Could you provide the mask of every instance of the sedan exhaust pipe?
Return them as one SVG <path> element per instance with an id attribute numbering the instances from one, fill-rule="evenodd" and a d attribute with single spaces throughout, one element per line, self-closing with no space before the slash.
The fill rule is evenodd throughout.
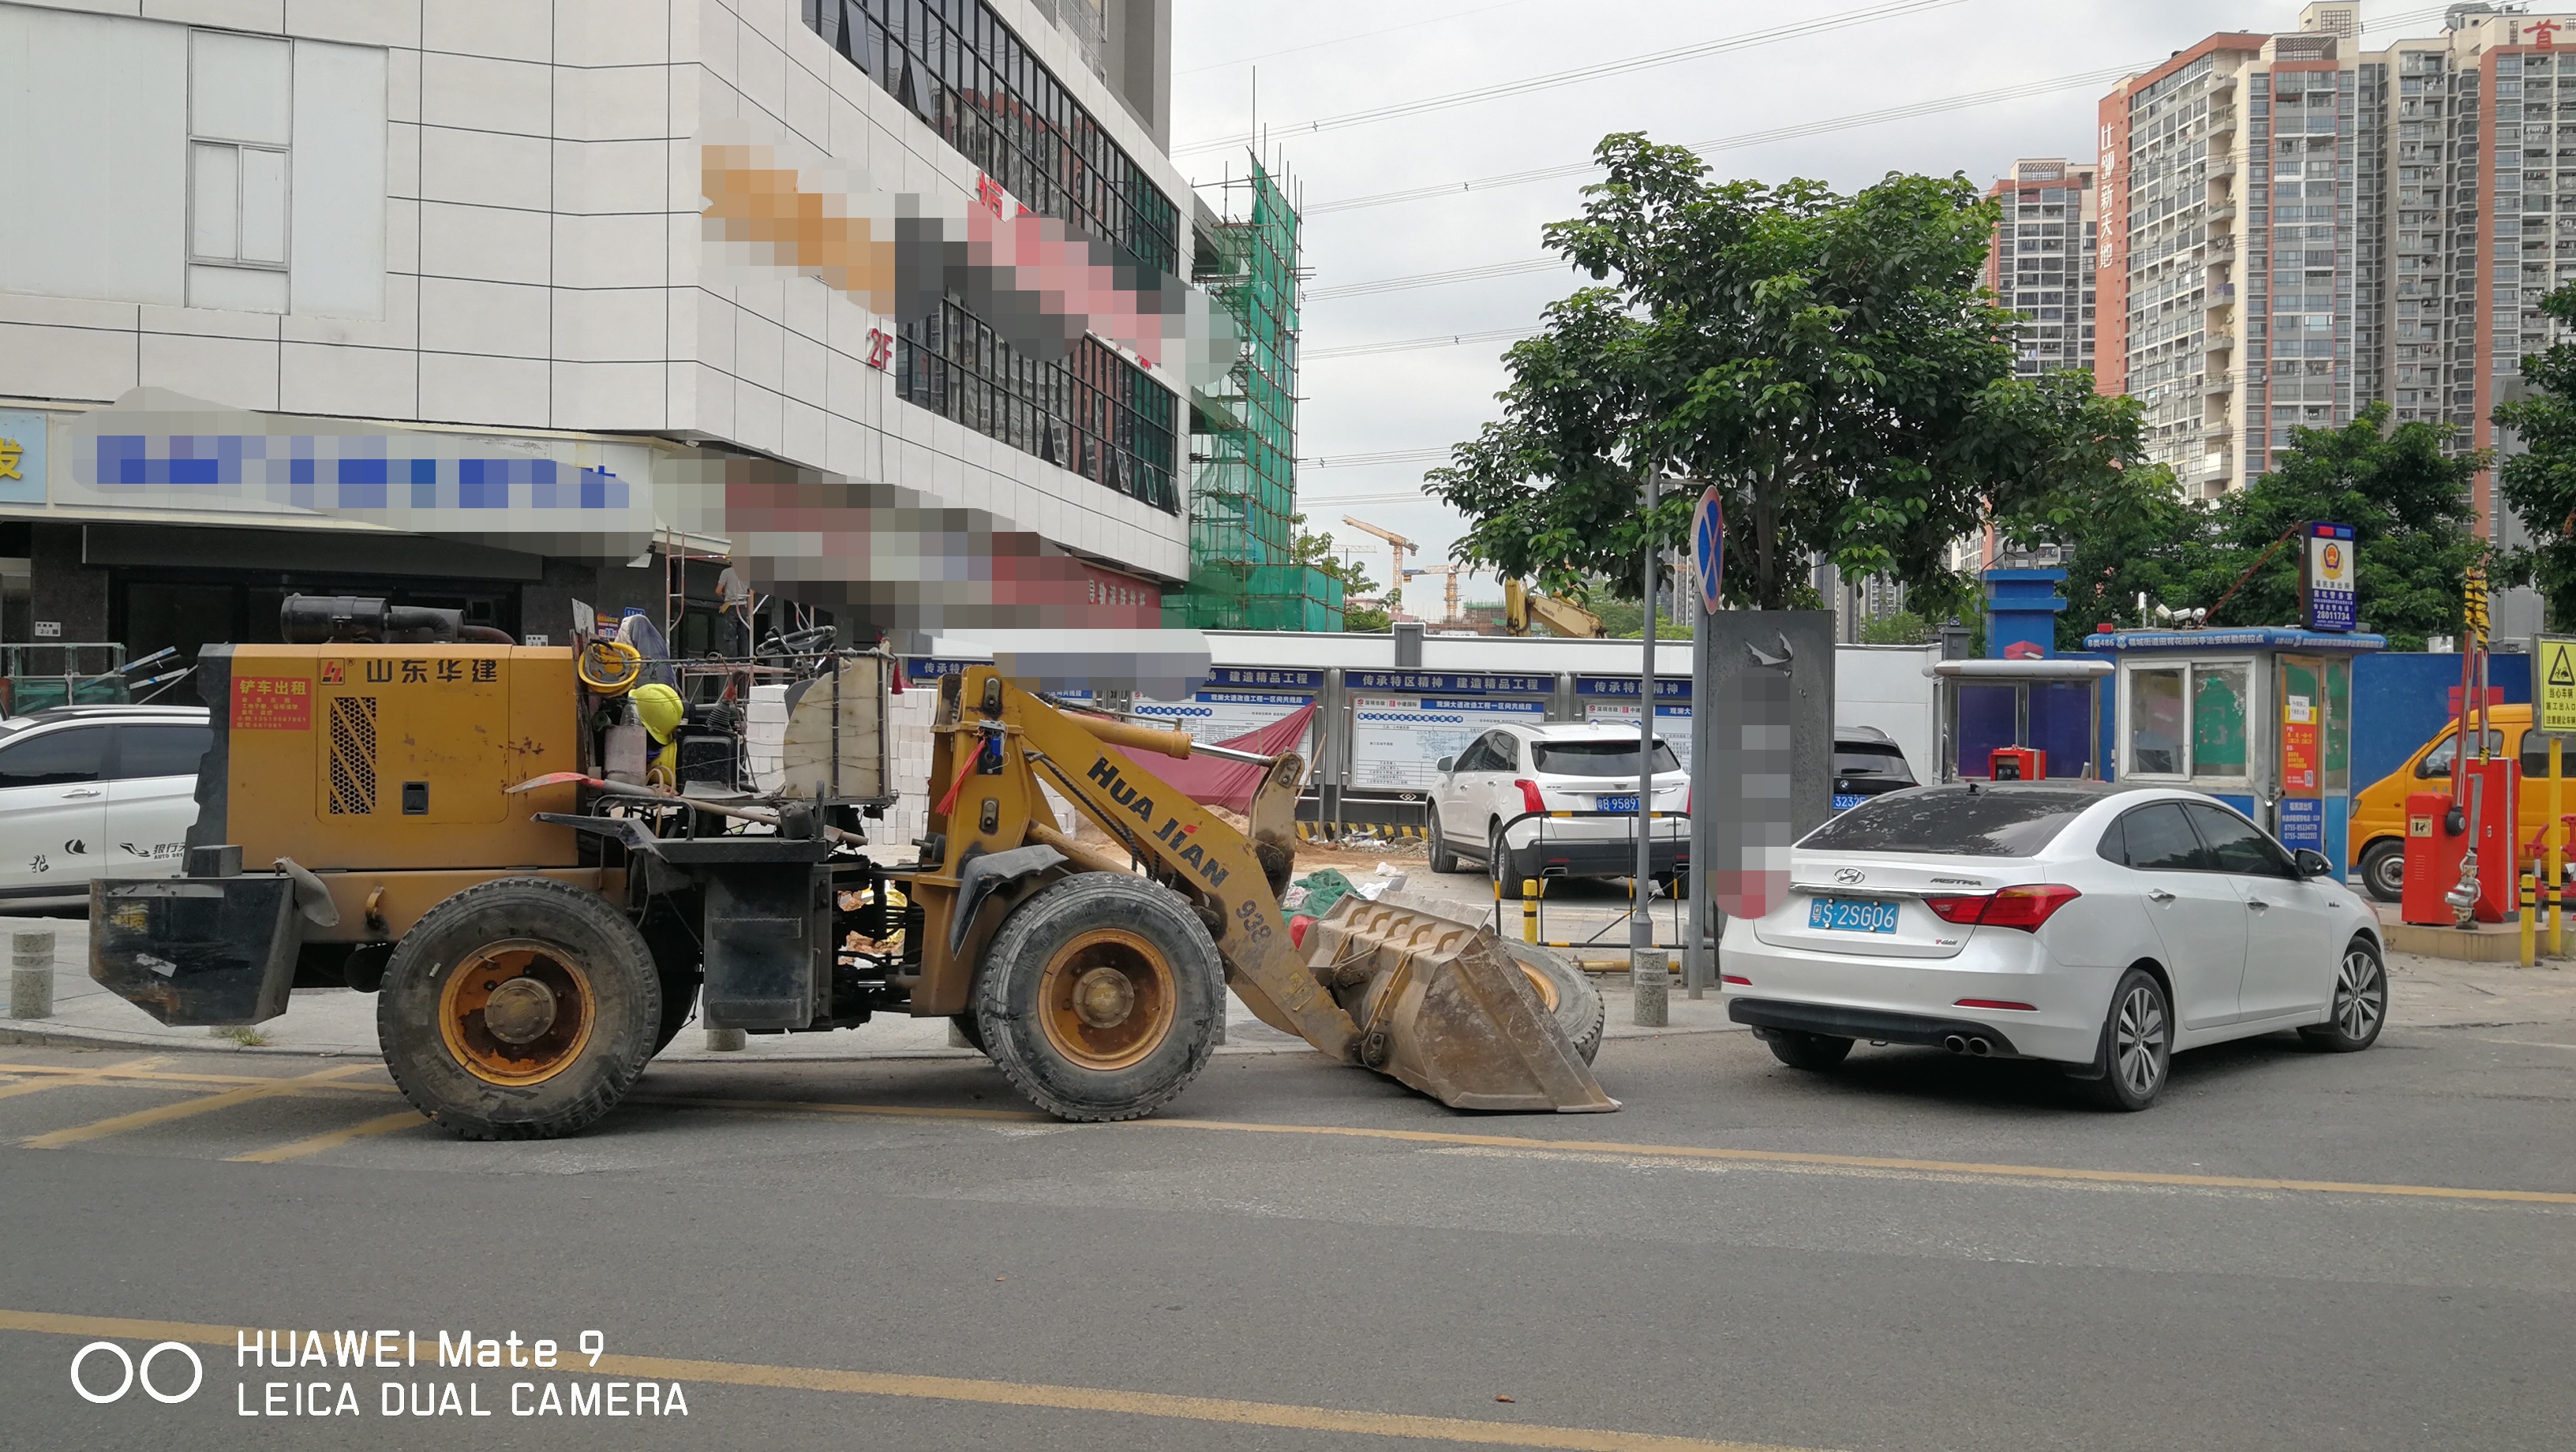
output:
<path id="1" fill-rule="evenodd" d="M 1943 1038 L 1942 1045 L 1948 1052 L 1956 1054 L 1965 1053 L 1968 1049 L 1968 1042 L 1962 1035 L 1953 1034 Z"/>
<path id="2" fill-rule="evenodd" d="M 1973 1056 L 1983 1057 L 1990 1055 L 1991 1047 L 1987 1040 L 1980 1036 L 1967 1038 L 1967 1050 Z"/>

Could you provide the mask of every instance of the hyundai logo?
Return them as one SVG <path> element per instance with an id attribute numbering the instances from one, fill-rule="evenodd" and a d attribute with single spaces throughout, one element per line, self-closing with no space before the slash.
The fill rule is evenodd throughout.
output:
<path id="1" fill-rule="evenodd" d="M 1849 885 L 1861 883 L 1865 877 L 1863 870 L 1855 867 L 1842 867 L 1835 870 L 1834 879 L 1838 884 Z"/>

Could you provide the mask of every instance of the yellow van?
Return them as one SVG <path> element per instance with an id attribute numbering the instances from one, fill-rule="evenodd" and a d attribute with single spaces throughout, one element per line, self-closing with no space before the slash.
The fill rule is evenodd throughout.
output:
<path id="1" fill-rule="evenodd" d="M 2396 771 L 2354 794 L 2348 842 L 2366 890 L 2380 901 L 2395 903 L 2401 896 L 2406 797 L 2415 792 L 2447 792 L 2456 748 L 2457 722 L 2445 727 Z M 2545 777 L 2548 767 L 2547 737 L 2531 732 L 2530 705 L 2496 705 L 2487 712 L 2488 751 L 2494 755 L 2519 755 L 2526 783 L 2520 805 L 2516 843 L 2527 843 L 2538 837 L 2549 817 Z M 2570 779 L 2562 789 L 2562 812 L 2576 814 L 2576 745 L 2562 752 L 2562 769 Z"/>

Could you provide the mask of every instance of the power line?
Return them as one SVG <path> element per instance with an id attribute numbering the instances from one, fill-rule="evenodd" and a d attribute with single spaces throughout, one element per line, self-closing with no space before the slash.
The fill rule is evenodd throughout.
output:
<path id="1" fill-rule="evenodd" d="M 1309 362 L 1335 358 L 1446 347 L 1491 341 L 1516 340 L 1534 335 L 1535 330 L 1530 328 L 1507 328 L 1478 332 L 1435 336 L 1307 350 L 1302 355 L 1302 361 Z"/>
<path id="2" fill-rule="evenodd" d="M 1431 273 L 1379 279 L 1310 290 L 1304 295 L 1308 303 L 1535 272 L 1572 265 L 1558 258 L 1548 257 L 1466 267 Z"/>
<path id="3" fill-rule="evenodd" d="M 1931 100 L 1689 144 L 1689 149 L 1702 155 L 1870 126 L 2111 82 L 2152 68 L 2152 63 L 2104 69 Z M 1587 161 L 1310 204 L 1302 213 L 1307 217 L 1558 179 L 1601 170 L 1596 163 Z M 2446 6 L 2364 19 L 2366 33 L 2444 18 Z"/>
<path id="4" fill-rule="evenodd" d="M 1593 65 L 1447 94 L 1264 128 L 1272 138 L 1313 134 L 1616 76 L 1961 4 L 1967 0 L 1897 0 L 1891 3 Z M 1173 149 L 1173 155 L 1249 145 L 1260 138 L 1249 132 L 1188 143 Z"/>
<path id="5" fill-rule="evenodd" d="M 2115 81 L 2140 69 L 2133 66 L 2112 68 L 1915 103 L 1693 143 L 1687 148 L 1700 155 L 1863 127 Z M 1600 170 L 1598 164 L 1589 161 L 1312 204 L 1303 213 L 1307 217 L 1572 176 Z"/>
<path id="6" fill-rule="evenodd" d="M 1259 60 L 1347 43 L 1423 26 L 1461 19 L 1495 10 L 1526 4 L 1530 0 L 1501 0 L 1501 2 L 1353 34 L 1187 68 L 1173 73 L 1176 77 L 1251 63 Z"/>
<path id="7" fill-rule="evenodd" d="M 1445 447 L 1423 448 L 1300 458 L 1295 461 L 1299 466 L 1319 468 L 1354 467 L 1447 460 L 1452 450 Z"/>

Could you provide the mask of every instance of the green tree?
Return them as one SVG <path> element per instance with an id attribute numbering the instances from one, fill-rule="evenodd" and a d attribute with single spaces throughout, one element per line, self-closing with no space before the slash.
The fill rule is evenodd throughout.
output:
<path id="1" fill-rule="evenodd" d="M 1926 643 L 1934 639 L 1933 627 L 1919 615 L 1910 610 L 1900 610 L 1886 615 L 1873 617 L 1863 622 L 1859 635 L 1860 642 L 1866 644 L 1899 645 L 1914 645 Z"/>
<path id="2" fill-rule="evenodd" d="M 1391 631 L 1392 617 L 1390 611 L 1382 607 L 1368 606 L 1353 607 L 1345 606 L 1344 631 L 1358 633 L 1387 633 Z"/>
<path id="3" fill-rule="evenodd" d="M 2068 609 L 2058 617 L 2057 645 L 2060 650 L 2081 650 L 2084 637 L 2104 622 L 2120 627 L 2151 627 L 2171 623 L 2154 615 L 2155 607 L 2186 608 L 2198 602 L 2191 594 L 2192 568 L 2209 546 L 2210 512 L 2185 502 L 2170 470 L 2161 465 L 2141 465 L 2096 476 L 2085 489 L 2062 491 L 2002 527 L 2023 544 L 2054 540 L 2066 548 Z"/>
<path id="4" fill-rule="evenodd" d="M 1802 602 L 1810 560 L 1825 557 L 1849 576 L 1893 574 L 1928 608 L 1947 609 L 1968 591 L 1942 559 L 1947 545 L 1994 515 L 2019 518 L 2135 459 L 2140 445 L 2136 404 L 2097 396 L 2081 374 L 2014 380 L 2008 336 L 2018 322 L 1982 291 L 1980 276 L 1996 213 L 1966 179 L 1895 175 L 1846 197 L 1815 181 L 1711 183 L 1695 154 L 1632 134 L 1607 137 L 1596 152 L 1610 177 L 1587 190 L 1584 216 L 1548 227 L 1546 244 L 1605 286 L 1586 288 L 1547 309 L 1542 332 L 1510 350 L 1501 413 L 1427 480 L 1470 524 L 1454 555 L 1564 590 L 1588 575 L 1633 598 L 1645 542 L 1680 548 L 1701 486 L 1718 487 L 1727 511 L 1726 596 L 1767 609 Z M 1650 472 L 1693 480 L 1644 517 L 1640 485 Z"/>
<path id="5" fill-rule="evenodd" d="M 2528 531 L 2534 543 L 2514 561 L 2511 576 L 2534 584 L 2547 600 L 2552 621 L 2576 620 L 2576 344 L 2560 343 L 2522 358 L 2522 373 L 2532 392 L 2528 398 L 2499 405 L 2492 421 L 2517 433 L 2524 451 L 2503 458 L 2498 471 L 2500 492 Z M 2545 297 L 2539 307 L 2563 325 L 2576 326 L 2576 284 L 2568 284 Z"/>
<path id="6" fill-rule="evenodd" d="M 1378 588 L 1363 563 L 1356 560 L 1344 560 L 1335 553 L 1333 536 L 1329 533 L 1310 532 L 1305 529 L 1306 515 L 1299 513 L 1290 516 L 1289 522 L 1293 532 L 1291 562 L 1313 567 L 1342 583 L 1346 597 L 1373 594 Z"/>
<path id="7" fill-rule="evenodd" d="M 2299 619 L 2300 542 L 2294 538 L 2272 550 L 2283 535 L 2312 520 L 2355 526 L 2357 618 L 2400 650 L 2422 650 L 2428 635 L 2458 630 L 2466 575 L 2487 562 L 2490 548 L 2476 536 L 2470 481 L 2492 461 L 2487 451 L 2446 452 L 2452 429 L 2418 421 L 2389 428 L 2389 406 L 2375 401 L 2355 421 L 2337 428 L 2294 430 L 2292 447 L 2275 455 L 2272 470 L 2216 503 L 2198 540 L 2185 536 L 2183 593 L 2212 610 L 2210 624 L 2280 624 Z"/>

